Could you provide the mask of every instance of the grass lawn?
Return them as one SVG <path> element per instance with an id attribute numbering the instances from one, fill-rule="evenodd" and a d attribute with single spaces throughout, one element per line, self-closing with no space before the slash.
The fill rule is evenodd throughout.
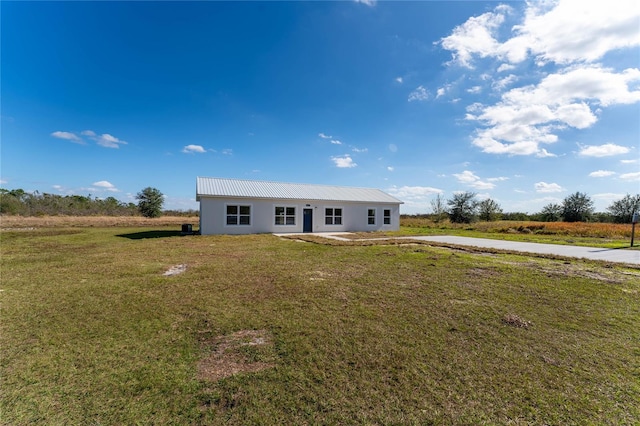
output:
<path id="1" fill-rule="evenodd" d="M 244 236 L 180 236 L 175 227 L 59 227 L 1 231 L 0 422 L 7 425 L 132 424 L 420 424 L 591 424 L 632 425 L 640 423 L 640 270 L 598 262 L 556 260 L 508 254 L 485 254 L 425 245 L 326 245 L 262 235 Z"/>

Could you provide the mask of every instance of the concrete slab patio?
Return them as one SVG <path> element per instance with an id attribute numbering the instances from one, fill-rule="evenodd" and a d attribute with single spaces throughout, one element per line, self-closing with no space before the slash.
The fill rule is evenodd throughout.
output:
<path id="1" fill-rule="evenodd" d="M 602 261 L 640 265 L 640 251 L 625 248 L 613 249 L 590 247 L 508 241 L 469 237 L 439 235 L 437 236 L 425 236 L 397 237 L 393 239 L 408 239 L 434 242 L 438 243 L 481 248 L 487 248 L 517 252 L 542 254 Z M 319 236 L 344 241 L 354 241 L 343 236 L 350 233 L 314 233 L 309 235 Z M 390 238 L 376 238 L 371 240 L 382 240 Z M 279 235 L 296 235 L 294 234 L 275 234 Z"/>

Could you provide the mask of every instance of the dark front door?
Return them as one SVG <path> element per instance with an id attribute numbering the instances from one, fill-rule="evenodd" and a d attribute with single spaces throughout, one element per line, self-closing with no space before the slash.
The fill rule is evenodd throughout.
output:
<path id="1" fill-rule="evenodd" d="M 313 232 L 313 209 L 304 209 L 303 212 L 303 232 Z"/>

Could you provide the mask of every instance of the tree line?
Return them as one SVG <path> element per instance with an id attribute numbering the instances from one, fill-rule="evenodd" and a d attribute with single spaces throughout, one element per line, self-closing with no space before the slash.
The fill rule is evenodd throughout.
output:
<path id="1" fill-rule="evenodd" d="M 479 201 L 475 192 L 463 192 L 454 194 L 450 199 L 446 200 L 439 194 L 431 202 L 432 213 L 430 216 L 436 221 L 440 221 L 446 218 L 455 223 L 469 223 L 479 220 L 485 221 L 506 220 L 528 220 L 550 222 L 556 221 L 573 222 L 592 222 L 631 223 L 633 212 L 640 212 L 640 194 L 632 195 L 628 194 L 621 199 L 613 202 L 607 207 L 606 212 L 595 212 L 593 200 L 585 193 L 576 192 L 566 197 L 561 204 L 555 203 L 546 204 L 540 212 L 531 215 L 524 213 L 504 213 L 498 203 L 490 198 Z"/>
<path id="2" fill-rule="evenodd" d="M 33 216 L 64 215 L 73 216 L 92 216 L 96 215 L 113 216 L 131 216 L 158 217 L 164 214 L 174 216 L 197 215 L 196 211 L 191 210 L 186 212 L 168 210 L 163 212 L 164 195 L 157 188 L 147 187 L 140 191 L 136 196 L 137 204 L 130 202 L 122 202 L 113 197 L 102 198 L 78 195 L 64 195 L 35 192 L 27 192 L 21 189 L 15 189 L 11 190 L 0 188 L 0 213 L 10 215 Z"/>
<path id="3" fill-rule="evenodd" d="M 589 222 L 630 223 L 634 212 L 640 212 L 640 194 L 628 195 L 614 202 L 607 207 L 606 212 L 595 212 L 593 200 L 585 193 L 577 192 L 566 197 L 561 204 L 553 203 L 547 204 L 540 212 L 533 214 L 514 212 L 504 212 L 499 204 L 493 199 L 478 200 L 475 192 L 455 193 L 450 199 L 446 200 L 439 194 L 431 202 L 432 213 L 428 215 L 435 221 L 447 219 L 454 223 L 470 223 L 476 221 L 517 220 L 581 222 Z M 147 187 L 136 194 L 137 204 L 130 202 L 122 202 L 113 197 L 102 198 L 78 195 L 63 195 L 35 192 L 31 193 L 20 189 L 9 190 L 0 188 L 0 214 L 32 216 L 57 215 L 82 216 L 96 215 L 115 216 L 131 216 L 158 217 L 163 214 L 175 216 L 195 216 L 199 213 L 193 210 L 185 211 L 163 211 L 164 196 L 157 188 Z"/>

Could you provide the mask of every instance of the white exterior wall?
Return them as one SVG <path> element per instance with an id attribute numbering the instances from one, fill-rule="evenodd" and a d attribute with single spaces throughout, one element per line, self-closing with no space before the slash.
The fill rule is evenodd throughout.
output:
<path id="1" fill-rule="evenodd" d="M 200 231 L 201 235 L 220 234 L 288 233 L 303 232 L 303 209 L 313 209 L 313 232 L 359 232 L 364 231 L 399 230 L 399 204 L 395 204 L 355 202 L 324 202 L 297 200 L 254 199 L 242 198 L 223 198 L 200 196 Z M 250 225 L 226 225 L 226 205 L 251 205 L 251 214 Z M 295 207 L 295 225 L 275 225 L 275 206 L 290 207 Z M 342 208 L 342 225 L 325 225 L 325 208 Z M 375 225 L 368 225 L 368 209 L 376 209 Z M 384 209 L 389 209 L 391 213 L 391 224 L 385 226 L 383 215 Z"/>

